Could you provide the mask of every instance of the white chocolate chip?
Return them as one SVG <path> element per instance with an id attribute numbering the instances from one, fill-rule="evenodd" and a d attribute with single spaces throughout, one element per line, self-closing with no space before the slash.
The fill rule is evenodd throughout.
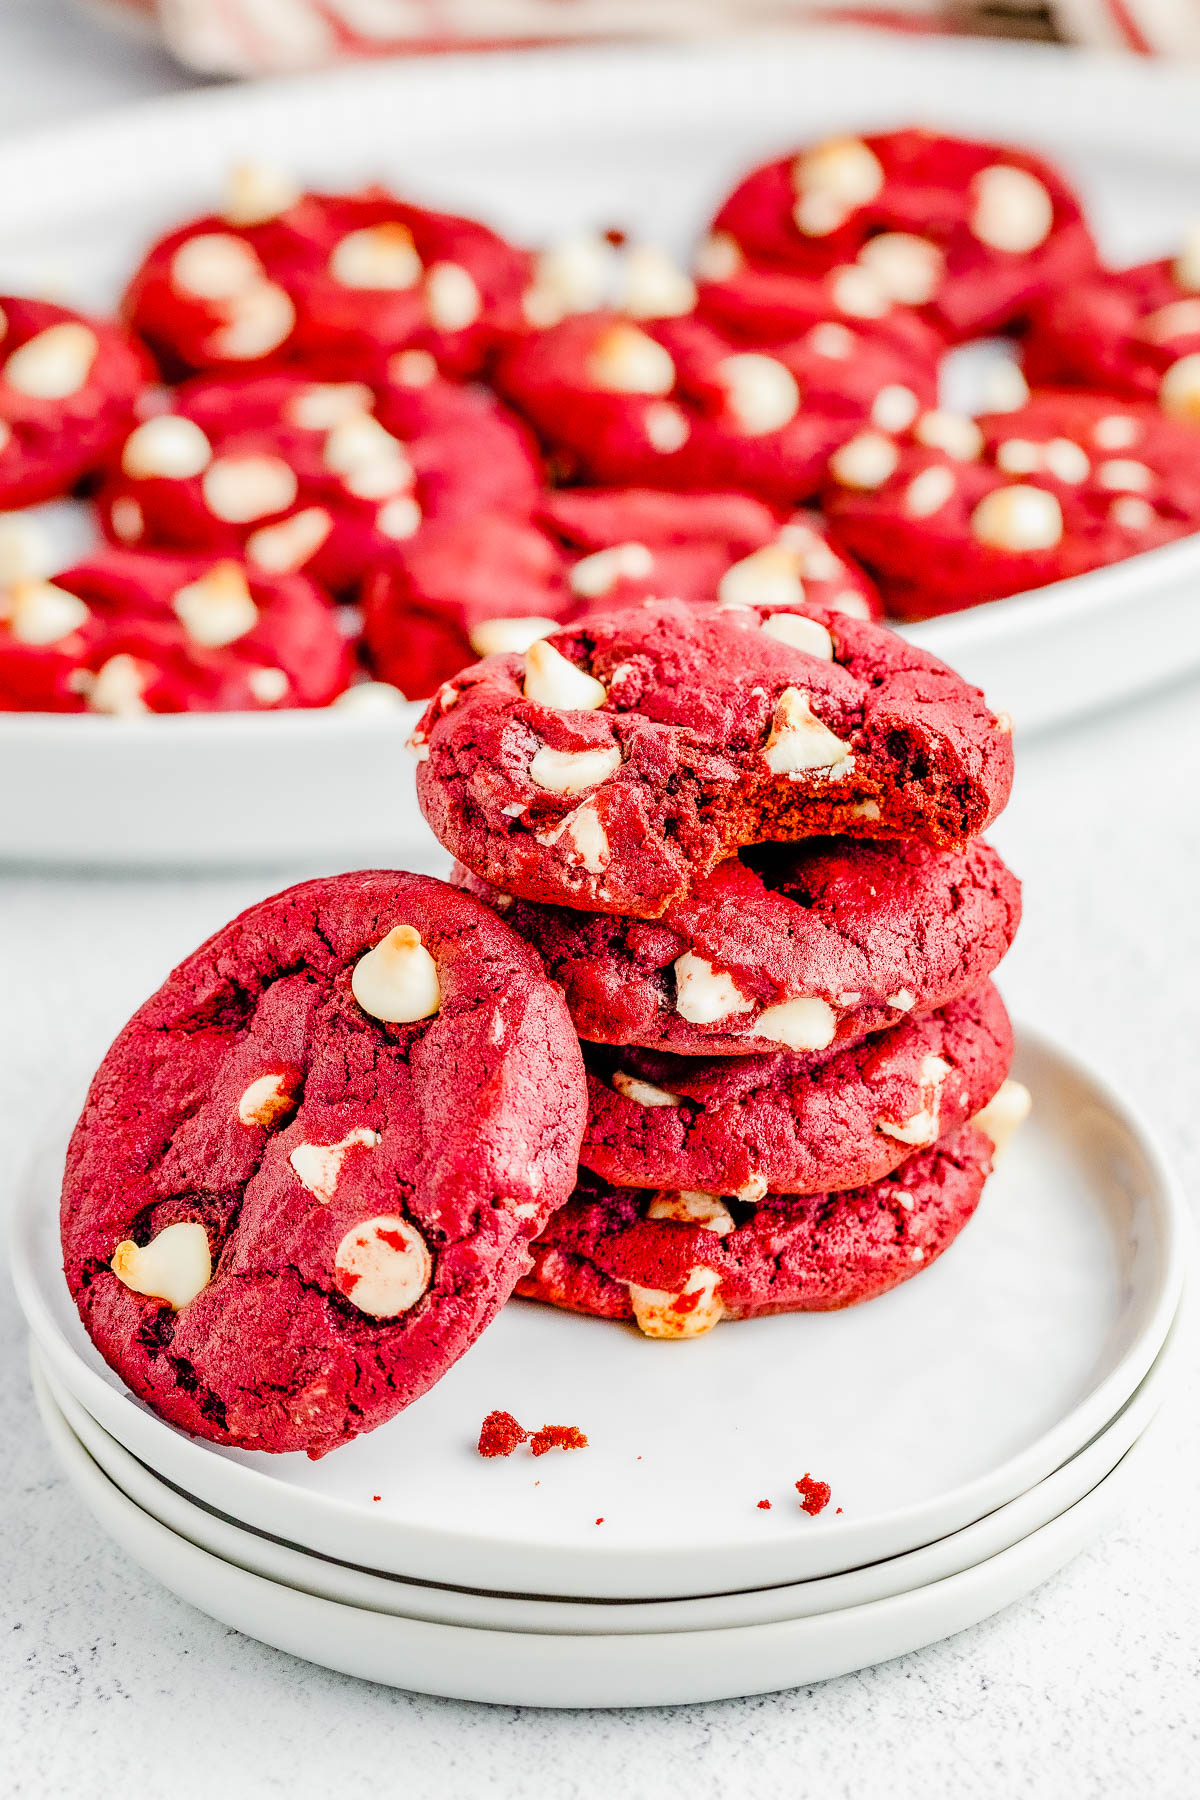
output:
<path id="1" fill-rule="evenodd" d="M 1117 458 L 1101 462 L 1095 471 L 1098 484 L 1106 489 L 1144 494 L 1156 483 L 1154 473 L 1146 464 L 1131 459 Z"/>
<path id="2" fill-rule="evenodd" d="M 981 382 L 979 411 L 997 413 L 1016 411 L 1026 405 L 1030 397 L 1030 390 L 1020 367 L 1016 362 L 1006 359 L 987 370 Z"/>
<path id="3" fill-rule="evenodd" d="M 604 684 L 564 656 L 545 639 L 537 639 L 525 653 L 524 698 L 554 710 L 575 711 L 594 711 L 606 703 L 608 694 Z"/>
<path id="4" fill-rule="evenodd" d="M 227 304 L 228 316 L 225 322 L 209 336 L 206 347 L 207 353 L 218 359 L 233 361 L 252 361 L 267 355 L 279 347 L 292 332 L 296 321 L 295 306 L 286 291 L 274 282 L 262 281 L 247 289 Z"/>
<path id="5" fill-rule="evenodd" d="M 646 408 L 642 419 L 647 438 L 652 448 L 661 454 L 669 455 L 683 447 L 690 435 L 690 426 L 686 416 L 680 408 L 669 402 L 661 401 Z"/>
<path id="6" fill-rule="evenodd" d="M 213 1272 L 207 1231 L 201 1223 L 180 1221 L 167 1227 L 141 1248 L 129 1239 L 116 1244 L 110 1267 L 125 1287 L 136 1293 L 164 1301 L 178 1312 L 195 1299 L 209 1284 Z"/>
<path id="7" fill-rule="evenodd" d="M 424 946 L 419 932 L 407 924 L 396 926 L 356 963 L 351 980 L 352 993 L 359 1006 L 372 1017 L 387 1023 L 410 1023 L 437 1014 L 441 1004 L 441 991 L 436 961 Z"/>
<path id="8" fill-rule="evenodd" d="M 55 552 L 48 535 L 37 519 L 18 513 L 0 514 L 0 590 L 26 582 L 37 582 L 45 578 L 55 566 Z"/>
<path id="9" fill-rule="evenodd" d="M 425 284 L 425 299 L 431 321 L 438 329 L 451 332 L 464 330 L 477 321 L 483 310 L 482 298 L 474 280 L 466 268 L 451 262 L 438 262 L 430 267 Z"/>
<path id="10" fill-rule="evenodd" d="M 636 326 L 618 321 L 604 330 L 594 344 L 587 365 L 589 378 L 600 388 L 617 393 L 653 395 L 668 394 L 674 386 L 676 377 L 673 360 L 665 348 Z"/>
<path id="11" fill-rule="evenodd" d="M 790 370 L 775 358 L 754 351 L 725 357 L 717 366 L 716 377 L 725 389 L 727 404 L 741 430 L 751 436 L 765 435 L 780 430 L 794 418 L 801 404 L 800 388 Z"/>
<path id="12" fill-rule="evenodd" d="M 244 1089 L 237 1103 L 237 1117 L 244 1126 L 270 1128 L 293 1112 L 297 1103 L 297 1085 L 295 1077 L 287 1073 L 271 1072 L 256 1078 Z"/>
<path id="13" fill-rule="evenodd" d="M 468 633 L 471 647 L 480 657 L 506 653 L 523 653 L 541 638 L 558 628 L 556 622 L 547 618 L 532 616 L 519 618 L 497 618 L 479 621 Z"/>
<path id="14" fill-rule="evenodd" d="M 804 341 L 814 353 L 832 360 L 845 361 L 853 356 L 857 343 L 854 333 L 835 321 L 824 321 L 812 327 Z"/>
<path id="15" fill-rule="evenodd" d="M 408 349 L 396 353 L 388 359 L 387 370 L 389 379 L 402 386 L 416 388 L 428 386 L 438 378 L 438 368 L 435 359 L 428 351 L 417 349 Z"/>
<path id="16" fill-rule="evenodd" d="M 918 398 L 910 388 L 900 384 L 891 384 L 880 389 L 872 406 L 871 423 L 883 432 L 894 433 L 907 429 L 915 419 L 919 410 Z"/>
<path id="17" fill-rule="evenodd" d="M 618 305 L 633 319 L 650 319 L 683 316 L 694 310 L 697 297 L 695 284 L 666 251 L 656 245 L 640 244 L 629 247 L 625 255 L 617 297 Z"/>
<path id="18" fill-rule="evenodd" d="M 145 521 L 142 507 L 136 498 L 127 494 L 117 494 L 110 504 L 110 524 L 116 539 L 125 544 L 136 544 L 142 538 L 145 528 Z"/>
<path id="19" fill-rule="evenodd" d="M 892 440 L 875 430 L 862 431 L 839 447 L 830 460 L 830 471 L 841 485 L 860 491 L 871 491 L 882 486 L 894 472 L 899 460 L 899 450 Z"/>
<path id="20" fill-rule="evenodd" d="M 832 609 L 852 617 L 865 620 L 872 617 L 871 609 L 864 595 L 856 591 L 847 589 L 833 595 L 826 603 Z"/>
<path id="21" fill-rule="evenodd" d="M 972 513 L 971 530 L 977 541 L 991 548 L 1006 552 L 1031 552 L 1053 548 L 1061 539 L 1064 530 L 1061 508 L 1055 495 L 1044 489 L 1022 483 L 995 489 L 982 498 Z"/>
<path id="22" fill-rule="evenodd" d="M 744 264 L 744 258 L 740 246 L 730 233 L 723 231 L 715 231 L 703 240 L 697 250 L 694 260 L 695 270 L 702 280 L 713 282 L 724 282 L 736 276 Z"/>
<path id="23" fill-rule="evenodd" d="M 1018 475 L 1032 474 L 1042 466 L 1042 446 L 1030 440 L 1018 438 L 1002 440 L 996 449 L 995 458 L 997 466 L 1006 473 Z"/>
<path id="24" fill-rule="evenodd" d="M 376 527 L 382 536 L 393 541 L 402 541 L 414 535 L 423 520 L 418 502 L 410 495 L 405 494 L 389 499 L 380 508 L 376 516 Z"/>
<path id="25" fill-rule="evenodd" d="M 831 634 L 823 624 L 802 614 L 782 612 L 773 614 L 764 620 L 762 629 L 765 634 L 807 654 L 826 661 L 834 660 L 834 646 Z"/>
<path id="26" fill-rule="evenodd" d="M 934 297 L 945 273 L 945 258 L 940 248 L 929 240 L 906 232 L 886 232 L 868 239 L 859 253 L 858 263 L 867 269 L 889 299 L 903 305 L 918 306 L 928 304 Z"/>
<path id="27" fill-rule="evenodd" d="M 870 822 L 879 821 L 882 815 L 878 803 L 871 800 L 853 803 L 846 810 L 846 816 Z"/>
<path id="28" fill-rule="evenodd" d="M 302 510 L 274 524 L 259 528 L 246 540 L 246 557 L 259 568 L 273 574 L 290 573 L 301 569 L 324 544 L 333 529 L 332 515 L 323 508 L 314 506 Z"/>
<path id="29" fill-rule="evenodd" d="M 1168 415 L 1189 424 L 1200 425 L 1200 352 L 1193 352 L 1175 361 L 1166 371 L 1160 384 L 1159 397 L 1163 409 Z"/>
<path id="30" fill-rule="evenodd" d="M 1054 220 L 1054 205 L 1048 190 L 1038 178 L 1026 171 L 1006 164 L 995 164 L 981 170 L 973 179 L 970 228 L 978 240 L 993 249 L 1012 254 L 1027 254 L 1044 242 L 1051 230 Z"/>
<path id="31" fill-rule="evenodd" d="M 856 138 L 829 139 L 797 158 L 792 167 L 792 181 L 798 197 L 793 212 L 795 223 L 805 235 L 826 236 L 841 226 L 855 209 L 875 198 L 884 185 L 884 172 L 879 160 L 867 144 Z"/>
<path id="32" fill-rule="evenodd" d="M 280 457 L 257 453 L 217 456 L 205 470 L 202 479 L 202 491 L 205 502 L 213 516 L 227 523 L 242 524 L 287 510 L 297 498 L 298 482 L 294 469 Z"/>
<path id="33" fill-rule="evenodd" d="M 1156 517 L 1153 507 L 1142 497 L 1124 494 L 1113 499 L 1108 509 L 1108 517 L 1122 529 L 1138 532 L 1146 531 L 1154 524 Z"/>
<path id="34" fill-rule="evenodd" d="M 712 1270 L 699 1264 L 691 1270 L 682 1289 L 676 1293 L 629 1284 L 630 1301 L 638 1327 L 645 1336 L 661 1339 L 690 1339 L 709 1332 L 726 1314 L 719 1295 L 719 1276 Z"/>
<path id="35" fill-rule="evenodd" d="M 343 713 L 360 714 L 367 716 L 386 716 L 407 705 L 407 698 L 397 687 L 385 682 L 368 680 L 355 683 L 335 698 L 332 705 Z"/>
<path id="36" fill-rule="evenodd" d="M 363 498 L 382 498 L 386 495 L 412 486 L 414 476 L 404 445 L 370 413 L 357 412 L 344 417 L 329 430 L 323 446 L 323 460 L 327 469 L 343 478 L 345 485 L 353 492 L 352 481 L 365 473 L 368 477 L 368 486 L 377 474 L 392 482 L 382 493 L 362 494 Z"/>
<path id="37" fill-rule="evenodd" d="M 556 827 L 545 833 L 535 833 L 536 841 L 546 845 L 556 844 L 565 838 L 569 847 L 567 861 L 572 864 L 580 866 L 592 874 L 602 874 L 611 861 L 611 847 L 594 801 L 588 800 L 568 814 Z"/>
<path id="38" fill-rule="evenodd" d="M 761 1199 L 768 1190 L 768 1185 L 765 1175 L 755 1170 L 741 1187 L 736 1190 L 734 1197 L 746 1203 L 754 1203 Z"/>
<path id="39" fill-rule="evenodd" d="M 543 744 L 532 758 L 529 769 L 530 778 L 536 786 L 548 792 L 572 795 L 599 785 L 619 768 L 622 760 L 619 745 L 614 745 L 576 752 L 555 750 Z"/>
<path id="40" fill-rule="evenodd" d="M 235 166 L 229 178 L 223 215 L 228 223 L 241 227 L 257 225 L 277 218 L 296 204 L 301 194 L 298 184 L 284 172 L 259 163 L 247 162 Z"/>
<path id="41" fill-rule="evenodd" d="M 833 303 L 843 314 L 856 319 L 880 319 L 890 311 L 892 302 L 873 272 L 860 264 L 847 264 L 833 271 L 830 278 L 830 290 Z"/>
<path id="42" fill-rule="evenodd" d="M 655 1194 L 647 1208 L 645 1216 L 650 1221 L 668 1221 L 695 1225 L 711 1231 L 717 1236 L 724 1236 L 735 1229 L 735 1221 L 720 1196 L 705 1192 L 690 1190 L 674 1191 L 664 1190 Z"/>
<path id="43" fill-rule="evenodd" d="M 682 1103 L 681 1096 L 619 1070 L 614 1070 L 611 1077 L 612 1086 L 618 1094 L 632 1103 L 645 1107 L 677 1107 Z"/>
<path id="44" fill-rule="evenodd" d="M 1048 472 L 1064 483 L 1074 485 L 1086 480 L 1091 470 L 1091 463 L 1087 454 L 1079 444 L 1069 439 L 1058 437 L 1051 440 L 1042 447 L 1042 461 Z"/>
<path id="45" fill-rule="evenodd" d="M 14 640 L 28 646 L 44 646 L 60 642 L 85 626 L 91 617 L 88 606 L 72 592 L 49 582 L 19 582 L 12 591 L 8 625 Z"/>
<path id="46" fill-rule="evenodd" d="M 584 598 L 599 598 L 605 596 L 623 578 L 638 580 L 650 577 L 654 567 L 654 556 L 645 545 L 633 541 L 612 546 L 584 557 L 569 572 L 569 585 L 574 593 Z"/>
<path id="47" fill-rule="evenodd" d="M 226 561 L 215 565 L 195 581 L 177 591 L 171 604 L 192 642 L 207 648 L 220 648 L 241 638 L 257 625 L 259 614 L 243 570 L 237 563 Z"/>
<path id="48" fill-rule="evenodd" d="M 610 297 L 614 281 L 615 251 L 605 238 L 581 233 L 546 249 L 537 258 L 534 281 L 523 297 L 522 306 L 527 322 L 538 329 L 557 323 L 565 316 L 599 310 Z"/>
<path id="49" fill-rule="evenodd" d="M 1131 416 L 1118 414 L 1110 414 L 1098 420 L 1093 429 L 1092 436 L 1094 444 L 1099 448 L 1107 451 L 1126 449 L 1132 446 L 1141 434 L 1140 422 Z"/>
<path id="50" fill-rule="evenodd" d="M 65 321 L 48 327 L 24 343 L 10 355 L 2 370 L 3 383 L 24 396 L 44 400 L 61 400 L 76 394 L 85 386 L 100 348 L 96 333 L 81 322 Z"/>
<path id="51" fill-rule="evenodd" d="M 854 759 L 848 745 L 837 737 L 813 714 L 809 693 L 790 686 L 782 692 L 776 705 L 770 734 L 763 752 L 764 761 L 773 773 L 795 778 L 802 773 L 819 769 L 839 778 L 851 771 Z"/>
<path id="52" fill-rule="evenodd" d="M 921 471 L 910 481 L 904 495 L 903 504 L 905 512 L 912 518 L 928 518 L 941 509 L 955 495 L 956 483 L 953 471 L 942 464 L 934 464 Z"/>
<path id="53" fill-rule="evenodd" d="M 371 390 L 365 384 L 354 382 L 314 383 L 289 399 L 283 410 L 285 419 L 302 429 L 316 431 L 329 431 L 346 420 L 370 412 L 373 402 Z"/>
<path id="54" fill-rule="evenodd" d="M 837 1015 L 829 1003 L 819 997 L 800 996 L 764 1009 L 755 1023 L 754 1030 L 756 1035 L 781 1044 L 795 1051 L 821 1050 L 832 1044 L 837 1028 Z"/>
<path id="55" fill-rule="evenodd" d="M 877 1129 L 898 1141 L 917 1147 L 924 1147 L 934 1143 L 939 1135 L 941 1094 L 946 1079 L 953 1066 L 939 1056 L 931 1054 L 922 1059 L 918 1076 L 920 1104 L 916 1112 L 902 1122 L 883 1118 L 877 1120 Z"/>
<path id="56" fill-rule="evenodd" d="M 423 266 L 410 231 L 403 223 L 386 222 L 352 231 L 344 236 L 334 248 L 329 260 L 330 274 L 343 286 L 357 290 L 402 291 L 413 288 L 421 279 Z"/>
<path id="57" fill-rule="evenodd" d="M 1195 335 L 1200 332 L 1200 299 L 1190 299 L 1170 303 L 1142 319 L 1140 329 L 1143 336 L 1156 343 L 1168 343 L 1175 338 Z"/>
<path id="58" fill-rule="evenodd" d="M 247 674 L 247 684 L 254 699 L 264 707 L 275 706 L 282 702 L 289 691 L 290 683 L 286 674 L 279 668 L 265 666 L 253 669 Z"/>
<path id="59" fill-rule="evenodd" d="M 1005 1149 L 1012 1137 L 1031 1112 L 1032 1100 L 1030 1092 L 1021 1082 L 1007 1078 L 988 1104 L 974 1116 L 973 1123 L 992 1141 L 995 1161 Z"/>
<path id="60" fill-rule="evenodd" d="M 302 1143 L 296 1146 L 289 1155 L 288 1161 L 299 1181 L 321 1204 L 328 1204 L 333 1199 L 347 1155 L 357 1147 L 376 1148 L 381 1140 L 380 1132 L 366 1126 L 354 1128 L 336 1143 L 328 1145 Z"/>
<path id="61" fill-rule="evenodd" d="M 227 233 L 201 233 L 184 241 L 175 252 L 170 265 L 170 282 L 176 292 L 188 297 L 215 302 L 231 301 L 265 279 L 262 264 L 254 249 L 242 239 Z"/>
<path id="62" fill-rule="evenodd" d="M 982 432 L 974 420 L 964 415 L 940 409 L 933 409 L 922 414 L 914 427 L 914 435 L 918 441 L 927 447 L 940 449 L 956 461 L 975 461 L 982 453 L 984 442 Z"/>
<path id="63" fill-rule="evenodd" d="M 427 1291 L 432 1275 L 432 1259 L 425 1240 L 415 1226 L 402 1216 L 388 1213 L 361 1222 L 345 1233 L 336 1250 L 334 1261 L 338 1290 L 360 1311 L 375 1318 L 393 1318 L 411 1309 Z"/>
<path id="64" fill-rule="evenodd" d="M 716 969 L 705 959 L 689 951 L 681 954 L 674 962 L 676 989 L 676 1010 L 680 1017 L 693 1024 L 712 1024 L 752 1010 L 755 1003 L 739 989 L 728 971 Z"/>
<path id="65" fill-rule="evenodd" d="M 805 597 L 800 571 L 803 560 L 802 553 L 782 542 L 766 545 L 730 566 L 721 578 L 717 591 L 718 603 L 726 607 L 786 607 L 801 604 Z"/>
<path id="66" fill-rule="evenodd" d="M 165 414 L 149 419 L 137 426 L 127 439 L 122 452 L 121 465 L 124 473 L 133 479 L 154 479 L 184 480 L 198 475 L 209 465 L 212 455 L 211 444 L 200 426 L 190 419 L 179 415 Z"/>
<path id="67" fill-rule="evenodd" d="M 916 1003 L 915 996 L 904 987 L 887 997 L 887 1004 L 896 1009 L 905 1012 L 911 1011 Z"/>
<path id="68" fill-rule="evenodd" d="M 118 653 L 104 662 L 87 691 L 87 705 L 90 710 L 115 716 L 131 717 L 146 713 L 148 709 L 144 699 L 146 680 L 142 665 L 130 654 Z"/>

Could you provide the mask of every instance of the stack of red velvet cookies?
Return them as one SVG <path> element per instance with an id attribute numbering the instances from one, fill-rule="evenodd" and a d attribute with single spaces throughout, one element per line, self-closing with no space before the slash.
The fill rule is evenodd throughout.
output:
<path id="1" fill-rule="evenodd" d="M 1009 1021 L 989 977 L 1008 947 L 1019 918 L 1019 884 L 978 834 L 1006 803 L 1012 769 L 1007 723 L 949 669 L 880 626 L 818 605 L 705 607 L 649 601 L 566 628 L 519 654 L 491 656 L 442 686 L 415 734 L 421 804 L 439 839 L 461 859 L 458 878 L 533 944 L 565 994 L 587 1061 L 589 1110 L 578 1189 L 543 1232 L 518 1293 L 637 1325 L 653 1337 L 696 1336 L 724 1317 L 847 1305 L 877 1294 L 924 1268 L 948 1246 L 976 1208 L 1001 1131 L 994 1104 L 1012 1056 Z"/>

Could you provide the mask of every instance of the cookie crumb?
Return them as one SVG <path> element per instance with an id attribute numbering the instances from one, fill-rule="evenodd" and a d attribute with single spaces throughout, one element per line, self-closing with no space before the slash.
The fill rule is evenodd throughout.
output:
<path id="1" fill-rule="evenodd" d="M 372 1496 L 373 1502 L 380 1502 L 382 1497 L 382 1496 L 377 1494 Z"/>
<path id="2" fill-rule="evenodd" d="M 836 1514 L 840 1515 L 843 1511 L 843 1508 L 839 1506 L 836 1509 Z"/>
<path id="3" fill-rule="evenodd" d="M 478 1442 L 478 1452 L 482 1457 L 491 1458 L 511 1455 L 520 1444 L 528 1440 L 529 1434 L 509 1412 L 496 1410 L 487 1415 L 481 1427 Z"/>
<path id="4" fill-rule="evenodd" d="M 760 1510 L 770 1510 L 772 1502 L 768 1499 L 761 1499 L 757 1504 L 757 1508 Z"/>
<path id="5" fill-rule="evenodd" d="M 819 1480 L 806 1473 L 795 1485 L 800 1497 L 800 1506 L 808 1515 L 817 1516 L 828 1504 L 831 1497 L 831 1489 L 829 1484 Z"/>
<path id="6" fill-rule="evenodd" d="M 540 1456 L 554 1448 L 566 1450 L 584 1448 L 588 1446 L 588 1438 L 574 1425 L 545 1425 L 530 1438 L 530 1451 L 535 1456 Z"/>
<path id="7" fill-rule="evenodd" d="M 604 1517 L 602 1516 L 595 1519 L 595 1524 L 598 1526 L 604 1523 Z"/>

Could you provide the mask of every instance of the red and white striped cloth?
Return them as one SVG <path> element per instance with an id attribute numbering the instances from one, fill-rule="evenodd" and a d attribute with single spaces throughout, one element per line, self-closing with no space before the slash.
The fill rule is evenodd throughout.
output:
<path id="1" fill-rule="evenodd" d="M 315 67 L 356 57 L 410 51 L 587 40 L 688 37 L 816 19 L 854 18 L 880 24 L 953 30 L 989 27 L 1150 54 L 1200 58 L 1200 0 L 1009 0 L 985 5 L 974 0 L 742 0 L 102 0 L 104 9 L 156 28 L 179 59 L 207 73 L 241 75 Z"/>

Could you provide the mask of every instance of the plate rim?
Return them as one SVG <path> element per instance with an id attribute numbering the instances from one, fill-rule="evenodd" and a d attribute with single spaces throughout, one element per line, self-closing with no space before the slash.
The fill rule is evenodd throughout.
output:
<path id="1" fill-rule="evenodd" d="M 274 1480 L 269 1460 L 260 1468 L 216 1454 L 210 1446 L 160 1419 L 118 1383 L 93 1370 L 61 1332 L 38 1275 L 33 1242 L 42 1218 L 36 1202 L 35 1152 L 10 1221 L 10 1265 L 19 1303 L 34 1336 L 69 1389 L 120 1443 L 191 1493 L 256 1525 L 279 1516 L 280 1496 L 286 1495 L 288 1537 L 329 1555 L 355 1531 L 380 1570 L 423 1578 L 449 1567 L 470 1570 L 532 1564 L 534 1546 L 426 1529 L 413 1553 L 413 1532 L 340 1498 L 324 1496 Z M 1159 1138 L 1140 1109 L 1082 1055 L 1032 1027 L 1017 1025 L 1017 1043 L 1082 1080 L 1136 1137 L 1153 1179 L 1163 1265 L 1159 1289 L 1139 1333 L 1107 1375 L 1046 1431 L 996 1468 L 942 1495 L 866 1520 L 836 1526 L 817 1519 L 804 1541 L 807 1562 L 820 1555 L 849 1555 L 842 1568 L 916 1547 L 984 1515 L 1042 1479 L 1106 1426 L 1143 1378 L 1161 1348 L 1183 1291 L 1190 1239 L 1190 1218 L 1183 1189 Z M 554 1561 L 579 1571 L 567 1584 L 569 1593 L 621 1599 L 694 1591 L 692 1576 L 645 1585 L 662 1561 L 661 1551 L 623 1547 L 616 1553 L 595 1542 L 554 1551 Z M 771 1542 L 739 1554 L 740 1567 L 772 1569 L 800 1547 Z M 728 1544 L 689 1547 L 682 1567 L 729 1553 Z M 562 1592 L 561 1578 L 548 1581 L 545 1549 L 536 1553 L 543 1583 L 527 1582 L 528 1591 Z M 784 1576 L 740 1577 L 730 1588 L 782 1585 Z M 231 1506 L 219 1497 L 224 1491 L 246 1496 Z M 855 1545 L 881 1543 L 888 1548 L 855 1551 Z M 467 1585 L 496 1586 L 485 1574 Z"/>

